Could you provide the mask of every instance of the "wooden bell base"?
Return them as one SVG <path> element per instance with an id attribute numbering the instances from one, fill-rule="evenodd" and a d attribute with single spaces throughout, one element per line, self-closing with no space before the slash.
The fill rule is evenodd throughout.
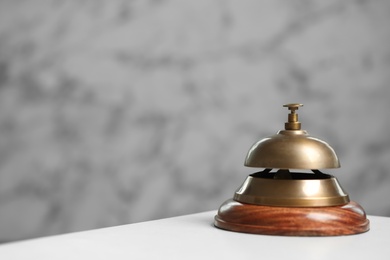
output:
<path id="1" fill-rule="evenodd" d="M 369 230 L 369 221 L 366 217 L 364 209 L 357 203 L 352 201 L 347 204 L 339 206 L 323 207 L 284 207 L 264 206 L 241 203 L 231 199 L 223 203 L 215 217 L 214 225 L 219 228 L 232 231 L 257 234 L 291 236 L 331 236 L 348 235 L 362 233 Z"/>

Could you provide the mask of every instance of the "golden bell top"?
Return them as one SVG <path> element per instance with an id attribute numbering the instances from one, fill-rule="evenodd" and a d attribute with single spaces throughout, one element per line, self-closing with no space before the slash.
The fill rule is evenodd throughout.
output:
<path id="1" fill-rule="evenodd" d="M 286 104 L 283 106 L 288 108 L 291 112 L 288 115 L 288 122 L 285 123 L 285 130 L 280 130 L 277 134 L 259 141 L 254 144 L 250 149 L 245 160 L 245 166 L 251 167 L 285 169 L 315 169 L 340 168 L 340 162 L 334 150 L 325 142 L 317 138 L 310 136 L 305 130 L 301 130 L 301 124 L 298 120 L 298 115 L 296 112 L 303 104 Z"/>

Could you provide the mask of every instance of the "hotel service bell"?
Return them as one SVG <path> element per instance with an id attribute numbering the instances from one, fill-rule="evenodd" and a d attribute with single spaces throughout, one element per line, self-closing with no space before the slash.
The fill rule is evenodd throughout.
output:
<path id="1" fill-rule="evenodd" d="M 273 235 L 298 236 L 330 236 L 355 234 L 369 231 L 369 221 L 363 208 L 358 204 L 350 199 L 334 176 L 324 173 L 319 169 L 339 168 L 340 164 L 335 151 L 325 142 L 309 135 L 307 131 L 301 129 L 301 125 L 296 112 L 303 104 L 284 104 L 290 111 L 284 130 L 280 130 L 277 134 L 263 139 L 257 142 L 250 148 L 245 160 L 245 166 L 263 168 L 263 170 L 249 175 L 241 186 L 236 191 L 233 198 L 224 202 L 219 209 L 214 222 L 215 226 L 222 229 L 239 232 Z"/>

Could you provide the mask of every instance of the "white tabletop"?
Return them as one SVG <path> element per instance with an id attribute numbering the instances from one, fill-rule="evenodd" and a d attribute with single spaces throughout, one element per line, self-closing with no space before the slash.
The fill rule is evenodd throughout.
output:
<path id="1" fill-rule="evenodd" d="M 213 218 L 216 212 L 211 211 L 202 213 L 147 222 L 88 231 L 36 239 L 1 245 L 0 250 L 0 259 L 155 259 L 255 259 L 305 259 L 390 259 L 390 218 L 369 216 L 371 223 L 371 230 L 367 233 L 349 236 L 331 237 L 291 237 L 256 235 L 232 232 L 217 229 L 213 225 Z"/>

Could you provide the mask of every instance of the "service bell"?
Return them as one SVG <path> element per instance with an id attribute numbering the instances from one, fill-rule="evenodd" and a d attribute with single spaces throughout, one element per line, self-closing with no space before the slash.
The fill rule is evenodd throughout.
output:
<path id="1" fill-rule="evenodd" d="M 307 131 L 301 129 L 301 125 L 296 112 L 303 104 L 284 104 L 290 111 L 284 130 L 280 130 L 276 135 L 258 141 L 250 148 L 245 160 L 245 166 L 263 168 L 263 170 L 249 175 L 240 188 L 238 188 L 233 197 L 222 204 L 215 218 L 215 226 L 219 228 L 233 231 L 249 233 L 275 235 L 308 236 L 327 236 L 355 234 L 369 231 L 369 221 L 363 208 L 357 203 L 352 201 L 334 176 L 321 172 L 319 169 L 340 168 L 339 160 L 333 148 L 323 141 L 309 135 Z M 290 169 L 301 170 L 301 172 L 291 171 Z"/>

